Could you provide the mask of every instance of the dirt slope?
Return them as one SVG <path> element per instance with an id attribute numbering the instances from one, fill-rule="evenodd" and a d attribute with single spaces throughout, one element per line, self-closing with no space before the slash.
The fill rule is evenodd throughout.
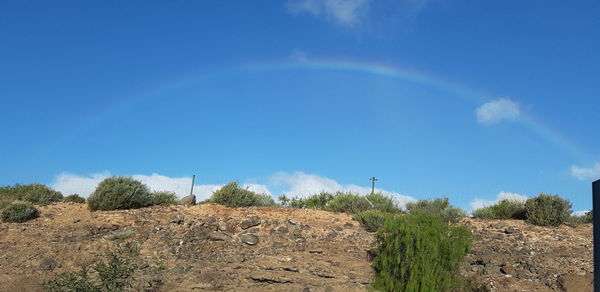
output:
<path id="1" fill-rule="evenodd" d="M 124 231 L 132 231 L 126 240 L 137 242 L 141 248 L 140 264 L 136 277 L 141 284 L 137 289 L 172 291 L 366 291 L 373 275 L 367 253 L 373 242 L 373 235 L 365 231 L 347 215 L 314 210 L 273 208 L 249 208 L 231 209 L 216 205 L 156 207 L 122 211 L 89 212 L 84 204 L 62 203 L 41 208 L 41 217 L 23 224 L 0 223 L 0 284 L 0 291 L 41 291 L 39 284 L 59 272 L 76 270 L 79 264 L 99 258 L 121 240 L 110 240 L 111 235 Z M 465 219 L 464 223 L 474 232 L 474 248 L 465 267 L 465 272 L 487 283 L 496 291 L 583 291 L 591 278 L 592 264 L 592 226 L 548 228 L 527 225 L 520 221 L 508 221 Z"/>

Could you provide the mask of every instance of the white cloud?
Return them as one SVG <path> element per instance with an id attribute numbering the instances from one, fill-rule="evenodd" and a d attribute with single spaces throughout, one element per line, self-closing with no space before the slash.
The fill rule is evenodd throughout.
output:
<path id="1" fill-rule="evenodd" d="M 102 173 L 94 174 L 88 176 L 69 173 L 63 173 L 56 176 L 54 181 L 51 185 L 52 188 L 66 195 L 76 193 L 84 197 L 88 197 L 95 189 L 98 183 L 111 176 L 110 172 L 106 171 Z M 130 177 L 140 181 L 146 185 L 153 191 L 168 191 L 175 192 L 179 198 L 188 195 L 190 191 L 192 181 L 191 177 L 169 177 L 154 173 L 150 175 L 136 174 Z M 216 184 L 206 184 L 202 185 L 194 184 L 194 193 L 197 197 L 197 201 L 204 200 L 212 195 L 213 192 L 221 188 L 224 185 Z M 267 186 L 258 184 L 245 184 L 242 187 L 258 193 L 271 194 Z"/>
<path id="2" fill-rule="evenodd" d="M 586 168 L 573 165 L 571 168 L 571 175 L 576 178 L 580 180 L 593 180 L 600 179 L 600 163 L 596 162 L 593 168 Z"/>
<path id="3" fill-rule="evenodd" d="M 572 212 L 572 215 L 575 216 L 583 216 L 587 213 L 591 211 L 592 210 L 579 210 L 581 211 L 576 211 Z"/>
<path id="4" fill-rule="evenodd" d="M 497 196 L 495 200 L 485 200 L 477 198 L 474 199 L 470 204 L 473 210 L 485 207 L 496 204 L 497 203 L 502 200 L 519 201 L 524 202 L 522 201 L 526 201 L 529 197 L 514 193 L 506 192 L 502 191 L 497 194 Z"/>
<path id="5" fill-rule="evenodd" d="M 501 98 L 486 103 L 482 105 L 478 108 L 476 110 L 477 121 L 481 124 L 488 125 L 495 124 L 503 120 L 507 120 L 512 121 L 517 119 L 520 115 L 520 108 L 519 104 L 507 98 Z"/>
<path id="6" fill-rule="evenodd" d="M 288 11 L 293 14 L 308 13 L 317 17 L 324 17 L 328 20 L 345 27 L 352 27 L 362 22 L 368 11 L 370 0 L 289 0 L 287 4 Z"/>
<path id="7" fill-rule="evenodd" d="M 369 194 L 371 191 L 371 187 L 360 186 L 352 184 L 342 185 L 332 179 L 312 174 L 306 174 L 302 172 L 295 172 L 291 174 L 283 172 L 279 172 L 271 177 L 270 182 L 273 186 L 283 186 L 287 195 L 293 196 L 304 197 L 321 192 L 329 192 L 333 193 L 338 191 L 355 193 L 363 195 Z M 417 200 L 415 198 L 405 195 L 377 188 L 374 191 L 385 194 L 393 198 L 399 206 L 404 207 L 409 202 Z"/>

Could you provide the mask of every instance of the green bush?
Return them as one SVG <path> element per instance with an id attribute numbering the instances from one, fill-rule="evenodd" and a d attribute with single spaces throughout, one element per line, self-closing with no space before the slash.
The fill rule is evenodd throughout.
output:
<path id="1" fill-rule="evenodd" d="M 322 192 L 318 194 L 309 195 L 311 196 L 304 198 L 297 198 L 299 197 L 292 198 L 288 198 L 284 195 L 280 196 L 279 199 L 284 207 L 297 208 L 305 208 L 305 207 L 317 209 L 325 209 L 328 203 L 335 197 L 332 193 Z"/>
<path id="2" fill-rule="evenodd" d="M 502 200 L 494 205 L 474 210 L 473 212 L 473 216 L 478 218 L 487 219 L 518 219 L 522 220 L 527 218 L 526 217 L 525 202 L 510 200 Z"/>
<path id="3" fill-rule="evenodd" d="M 129 242 L 118 246 L 115 251 L 108 251 L 105 255 L 105 259 L 97 262 L 90 267 L 86 266 L 81 267 L 80 272 L 67 272 L 59 274 L 52 279 L 44 283 L 44 290 L 52 292 L 72 291 L 93 292 L 126 291 L 131 291 L 133 276 L 136 267 L 135 260 L 139 253 L 139 248 L 134 244 Z"/>
<path id="4" fill-rule="evenodd" d="M 113 177 L 105 179 L 99 183 L 95 191 L 88 197 L 88 205 L 91 211 L 100 210 L 108 210 L 129 209 L 140 208 L 152 205 L 153 203 L 152 196 L 147 186 L 138 181 L 128 177 Z"/>
<path id="5" fill-rule="evenodd" d="M 366 199 L 372 204 L 374 209 L 379 210 L 384 212 L 395 213 L 402 213 L 402 211 L 393 200 L 392 198 L 380 193 L 373 193 L 365 196 Z"/>
<path id="6" fill-rule="evenodd" d="M 63 201 L 65 202 L 82 203 L 82 204 L 86 202 L 85 198 L 82 197 L 77 194 L 73 194 L 66 197 L 65 197 Z"/>
<path id="7" fill-rule="evenodd" d="M 264 194 L 258 194 L 249 190 L 240 188 L 237 182 L 231 182 L 213 193 L 211 197 L 203 203 L 211 203 L 224 205 L 231 208 L 253 206 L 277 206 L 277 205 L 271 196 Z"/>
<path id="8" fill-rule="evenodd" d="M 353 219 L 357 221 L 369 232 L 374 232 L 378 230 L 382 227 L 386 220 L 395 215 L 393 213 L 385 212 L 377 210 L 367 210 L 353 215 Z"/>
<path id="9" fill-rule="evenodd" d="M 371 287 L 378 291 L 448 291 L 461 285 L 462 281 L 459 271 L 460 267 L 471 248 L 472 235 L 465 226 L 450 226 L 443 221 L 440 216 L 432 216 L 422 212 L 401 216 L 393 216 L 385 222 L 382 228 L 377 234 L 377 246 L 372 250 L 375 257 L 372 264 L 376 273 Z"/>
<path id="10" fill-rule="evenodd" d="M 10 200 L 4 200 L 0 199 L 0 210 L 5 208 L 13 202 Z"/>
<path id="11" fill-rule="evenodd" d="M 373 205 L 367 200 L 362 196 L 356 194 L 348 193 L 337 193 L 332 200 L 330 200 L 326 207 L 326 210 L 334 212 L 341 212 L 349 214 L 353 214 L 368 210 L 373 209 Z"/>
<path id="12" fill-rule="evenodd" d="M 458 222 L 462 217 L 466 216 L 465 212 L 458 208 L 454 207 L 449 204 L 448 198 L 437 198 L 434 200 L 421 200 L 414 202 L 410 202 L 406 204 L 406 209 L 411 213 L 422 212 L 429 215 L 441 217 L 444 221 L 449 222 Z"/>
<path id="13" fill-rule="evenodd" d="M 44 185 L 36 183 L 25 185 L 16 184 L 13 186 L 9 186 L 0 188 L 0 199 L 9 200 L 13 201 L 14 200 L 27 201 L 33 204 L 38 205 L 46 205 L 55 202 L 59 202 L 63 200 L 63 195 L 59 192 L 51 189 Z"/>
<path id="14" fill-rule="evenodd" d="M 565 223 L 572 226 L 575 226 L 583 224 L 588 224 L 593 223 L 593 215 L 592 211 L 588 211 L 583 215 L 570 215 L 567 219 Z"/>
<path id="15" fill-rule="evenodd" d="M 0 217 L 3 222 L 8 222 L 21 223 L 38 217 L 40 212 L 29 203 L 25 202 L 14 202 L 2 209 L 2 212 L 0 213 Z"/>
<path id="16" fill-rule="evenodd" d="M 567 200 L 562 198 L 557 195 L 539 194 L 537 197 L 528 199 L 525 204 L 527 222 L 535 225 L 544 226 L 558 226 L 567 221 L 573 211 L 571 210 L 572 204 Z"/>
<path id="17" fill-rule="evenodd" d="M 159 205 L 164 206 L 173 205 L 177 204 L 177 197 L 175 193 L 173 192 L 163 191 L 159 191 L 157 192 L 153 192 L 152 195 L 152 205 Z"/>

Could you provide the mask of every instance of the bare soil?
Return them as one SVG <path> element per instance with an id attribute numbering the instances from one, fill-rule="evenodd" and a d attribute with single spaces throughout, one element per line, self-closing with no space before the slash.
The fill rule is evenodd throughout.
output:
<path id="1" fill-rule="evenodd" d="M 261 208 L 256 207 L 232 209 L 216 205 L 154 207 L 134 210 L 90 212 L 85 204 L 61 203 L 40 208 L 41 217 L 25 223 L 0 223 L 0 291 L 42 291 L 41 284 L 61 272 L 78 270 L 79 265 L 103 258 L 104 251 L 113 249 L 119 242 L 134 241 L 140 246 L 139 265 L 136 274 L 136 290 L 159 291 L 367 291 L 373 275 L 368 252 L 374 242 L 374 235 L 365 231 L 350 215 L 307 209 Z M 593 266 L 591 225 L 552 228 L 529 225 L 522 221 L 485 220 L 466 218 L 460 223 L 466 225 L 474 234 L 473 250 L 469 255 L 464 267 L 464 274 L 486 284 L 494 291 L 592 291 L 591 285 Z M 129 238 L 115 239 L 119 234 Z"/>

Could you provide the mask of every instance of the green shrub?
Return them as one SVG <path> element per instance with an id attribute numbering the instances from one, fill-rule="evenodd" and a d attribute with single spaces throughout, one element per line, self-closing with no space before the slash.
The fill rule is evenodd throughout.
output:
<path id="1" fill-rule="evenodd" d="M 385 212 L 377 210 L 367 210 L 353 215 L 353 219 L 357 221 L 369 232 L 374 232 L 378 230 L 382 227 L 386 220 L 395 215 L 393 213 Z"/>
<path id="2" fill-rule="evenodd" d="M 13 186 L 9 186 L 0 188 L 0 199 L 8 200 L 12 201 L 14 200 L 27 201 L 33 204 L 38 205 L 46 205 L 55 202 L 59 202 L 63 200 L 63 195 L 59 192 L 51 189 L 44 185 L 36 183 L 25 185 L 16 184 Z"/>
<path id="3" fill-rule="evenodd" d="M 0 213 L 0 217 L 3 222 L 8 222 L 21 223 L 38 217 L 40 212 L 29 203 L 25 202 L 14 202 L 2 209 L 2 212 Z"/>
<path id="4" fill-rule="evenodd" d="M 328 203 L 335 197 L 332 193 L 322 192 L 318 194 L 309 195 L 311 196 L 304 198 L 297 198 L 299 197 L 292 198 L 288 198 L 284 195 L 280 196 L 279 199 L 284 207 L 297 208 L 304 208 L 325 209 Z"/>
<path id="5" fill-rule="evenodd" d="M 373 193 L 365 196 L 366 199 L 372 204 L 374 209 L 386 212 L 393 213 L 402 213 L 402 211 L 393 200 L 392 198 L 380 193 Z"/>
<path id="6" fill-rule="evenodd" d="M 64 202 L 82 203 L 84 203 L 86 202 L 85 198 L 82 197 L 77 194 L 73 194 L 64 198 Z"/>
<path id="7" fill-rule="evenodd" d="M 111 234 L 107 236 L 107 239 L 112 240 L 117 240 L 126 239 L 132 237 L 134 234 L 134 232 L 130 230 L 125 230 L 123 231 L 115 231 L 111 233 Z"/>
<path id="8" fill-rule="evenodd" d="M 373 205 L 369 201 L 365 199 L 365 197 L 350 193 L 337 193 L 329 202 L 326 207 L 326 210 L 334 212 L 341 212 L 349 214 L 353 214 L 368 210 L 373 209 Z"/>
<path id="9" fill-rule="evenodd" d="M 473 216 L 478 218 L 487 219 L 517 219 L 521 220 L 526 219 L 525 202 L 510 200 L 501 200 L 497 204 L 474 210 L 473 212 Z"/>
<path id="10" fill-rule="evenodd" d="M 99 183 L 95 191 L 88 197 L 88 205 L 91 211 L 100 210 L 108 210 L 129 209 L 140 208 L 152 205 L 152 196 L 147 186 L 138 181 L 128 177 L 112 177 L 105 179 Z"/>
<path id="11" fill-rule="evenodd" d="M 458 208 L 454 207 L 449 204 L 448 198 L 437 198 L 434 200 L 421 200 L 414 202 L 410 202 L 406 204 L 406 209 L 411 213 L 422 212 L 430 215 L 435 216 L 441 217 L 444 221 L 449 222 L 458 222 L 462 217 L 466 216 L 465 212 Z"/>
<path id="12" fill-rule="evenodd" d="M 10 200 L 4 200 L 0 199 L 0 210 L 5 208 L 13 202 Z"/>
<path id="13" fill-rule="evenodd" d="M 164 206 L 173 205 L 177 204 L 177 197 L 175 193 L 173 192 L 163 191 L 159 191 L 157 192 L 153 192 L 152 195 L 152 204 L 150 205 L 159 205 Z"/>
<path id="14" fill-rule="evenodd" d="M 588 224 L 593 223 L 593 211 L 589 211 L 582 215 L 570 215 L 567 219 L 565 223 L 572 226 L 575 226 L 583 224 Z"/>
<path id="15" fill-rule="evenodd" d="M 557 195 L 540 194 L 537 197 L 528 199 L 525 204 L 527 222 L 535 225 L 544 226 L 558 226 L 565 222 L 570 216 L 572 212 L 571 210 L 572 204 L 567 200 L 562 198 Z"/>
<path id="16" fill-rule="evenodd" d="M 98 292 L 121 291 L 131 291 L 133 276 L 136 267 L 135 260 L 139 253 L 139 248 L 134 244 L 128 242 L 120 245 L 113 251 L 108 251 L 105 255 L 105 259 L 97 262 L 90 267 L 86 266 L 81 267 L 80 272 L 68 272 L 59 274 L 54 278 L 44 283 L 44 287 L 46 291 L 57 292 L 67 291 Z"/>
<path id="17" fill-rule="evenodd" d="M 271 196 L 264 194 L 258 194 L 249 190 L 240 188 L 237 182 L 231 182 L 213 193 L 211 197 L 204 202 L 224 205 L 231 208 L 253 206 L 277 206 L 277 205 Z"/>
<path id="18" fill-rule="evenodd" d="M 376 273 L 371 287 L 378 291 L 448 291 L 461 285 L 462 281 L 460 277 L 459 269 L 471 247 L 472 235 L 465 226 L 450 226 L 443 221 L 440 216 L 432 216 L 422 212 L 401 216 L 394 216 L 385 222 L 382 228 L 377 234 L 377 246 L 372 250 L 375 257 L 372 264 Z"/>

